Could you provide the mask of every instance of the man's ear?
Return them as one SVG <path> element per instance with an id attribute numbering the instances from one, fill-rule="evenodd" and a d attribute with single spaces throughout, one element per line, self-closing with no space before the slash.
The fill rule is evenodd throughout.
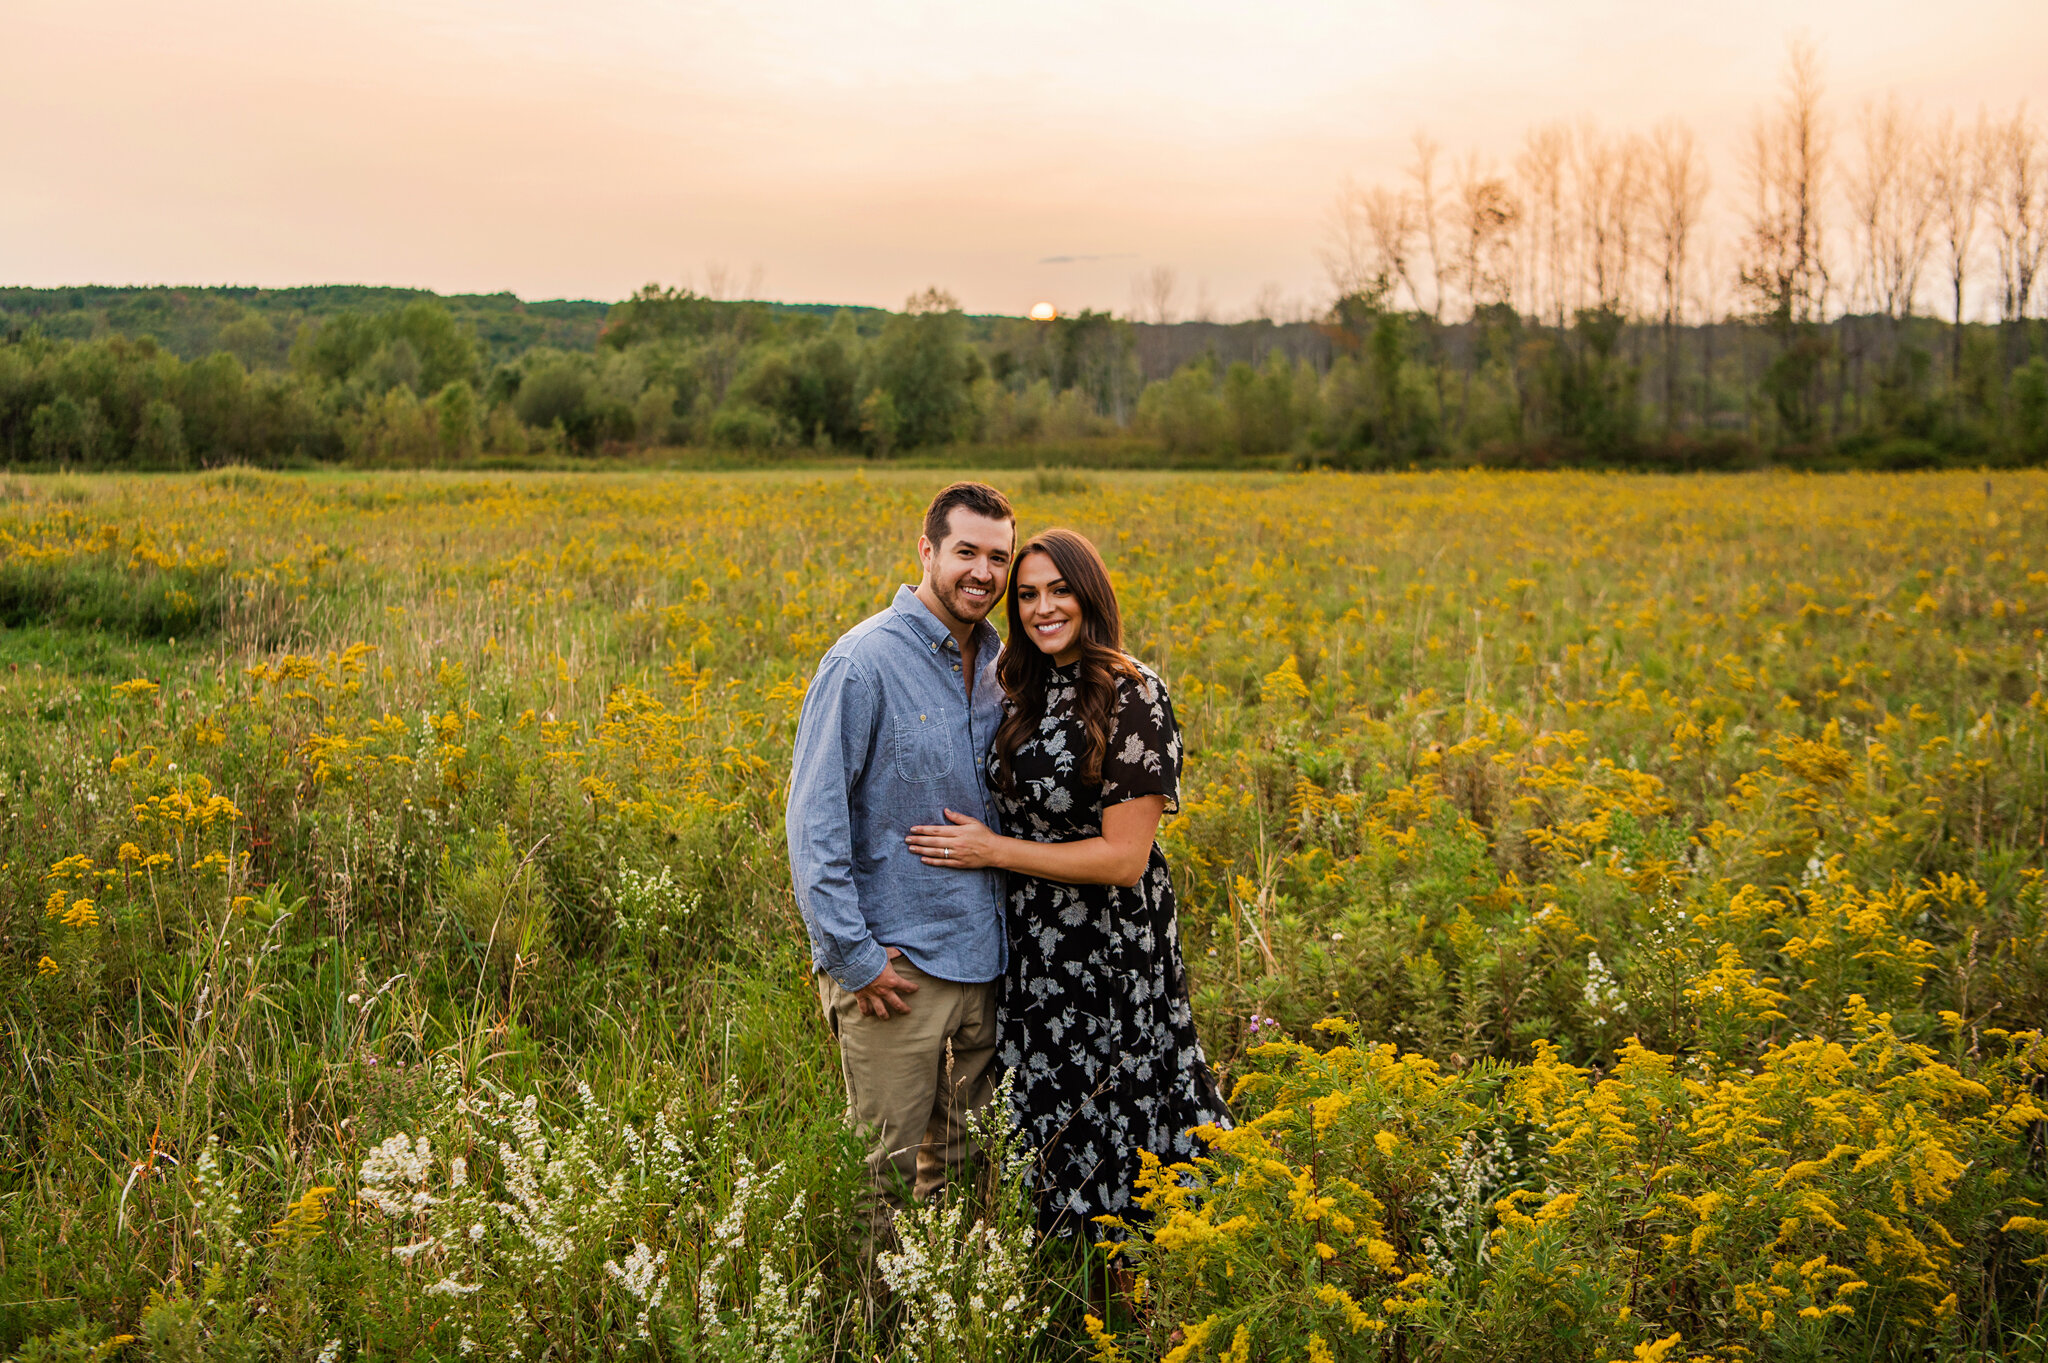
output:
<path id="1" fill-rule="evenodd" d="M 935 556 L 936 550 L 927 537 L 921 534 L 918 540 L 918 555 L 921 566 L 928 575 L 932 561 Z"/>

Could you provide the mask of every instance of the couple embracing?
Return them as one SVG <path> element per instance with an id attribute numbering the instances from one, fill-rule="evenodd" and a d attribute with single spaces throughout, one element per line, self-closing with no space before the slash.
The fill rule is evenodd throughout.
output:
<path id="1" fill-rule="evenodd" d="M 955 483 L 931 501 L 918 544 L 923 579 L 842 637 L 826 655 L 804 697 L 786 817 L 792 871 L 826 1019 L 840 1048 L 850 1117 L 868 1136 L 877 1231 L 885 1235 L 891 1207 L 937 1195 L 966 1160 L 963 1118 L 988 1099 L 1002 1070 L 1012 1073 L 1012 1120 L 1036 1158 L 1030 1175 L 1042 1233 L 1093 1238 L 1092 1217 L 1128 1213 L 1142 1151 L 1173 1161 L 1198 1154 L 1190 1127 L 1229 1122 L 1194 1029 L 1169 871 L 1154 836 L 1177 802 L 1182 745 L 1164 683 L 1121 648 L 1121 621 L 1108 573 L 1092 543 L 1070 530 L 1046 530 L 1018 548 L 1014 513 L 1001 492 L 980 483 Z M 1004 604 L 1007 644 L 987 621 Z"/>

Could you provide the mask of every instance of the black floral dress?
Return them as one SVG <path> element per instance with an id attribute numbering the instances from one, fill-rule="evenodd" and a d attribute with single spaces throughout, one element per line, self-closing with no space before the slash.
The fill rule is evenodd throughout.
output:
<path id="1" fill-rule="evenodd" d="M 1190 1127 L 1230 1124 L 1195 1032 L 1169 869 L 1155 842 L 1146 873 L 1136 886 L 1074 885 L 1014 874 L 1007 876 L 1009 959 L 1000 998 L 997 1064 L 1013 1071 L 1013 1114 L 1026 1145 L 1037 1151 L 1031 1177 L 1044 1233 L 1100 1235 L 1090 1219 L 1102 1214 L 1133 1215 L 1132 1187 L 1142 1150 L 1172 1162 L 1204 1153 Z M 1078 664 L 1052 670 L 1044 718 L 1015 754 L 1012 789 L 995 797 L 1007 835 L 1054 844 L 1100 836 L 1104 807 L 1149 795 L 1164 795 L 1169 813 L 1177 808 L 1182 745 L 1164 683 L 1140 663 L 1137 677 L 1119 677 L 1112 728 L 1099 783 L 1083 783 L 1078 769 L 1086 732 L 1076 712 Z"/>

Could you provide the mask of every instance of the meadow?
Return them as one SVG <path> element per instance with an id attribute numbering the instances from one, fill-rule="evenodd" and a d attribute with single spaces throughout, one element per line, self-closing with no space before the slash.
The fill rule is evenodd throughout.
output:
<path id="1" fill-rule="evenodd" d="M 1119 583 L 1131 649 L 1167 677 L 1188 743 L 1183 809 L 1165 828 L 1203 1037 L 1241 1121 L 1196 1165 L 1147 1175 L 1148 1221 L 1102 1232 L 1144 1275 L 1136 1302 L 1088 1316 L 1081 1262 L 1026 1241 L 1012 1150 L 987 1183 L 909 1224 L 879 1311 L 858 1254 L 860 1168 L 787 879 L 780 807 L 795 714 L 816 657 L 906 579 L 933 472 L 561 475 L 224 471 L 192 476 L 19 477 L 0 495 L 0 1355 L 23 1360 L 615 1358 L 1626 1360 L 2048 1358 L 2043 1082 L 2048 1012 L 2048 472 L 1802 475 L 997 473 L 1027 529 L 1066 523 L 1097 539 Z"/>

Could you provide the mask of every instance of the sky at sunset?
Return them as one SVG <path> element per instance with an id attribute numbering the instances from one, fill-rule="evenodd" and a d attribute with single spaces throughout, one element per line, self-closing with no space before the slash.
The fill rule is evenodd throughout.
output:
<path id="1" fill-rule="evenodd" d="M 1860 101 L 1892 91 L 1926 111 L 2048 107 L 2048 2 L 2040 0 L 1658 3 L 1610 0 L 1357 0 L 1353 3 L 1005 3 L 586 0 L 575 6 L 523 0 L 185 0 L 0 0 L 0 119 L 0 284 L 376 283 L 611 299 L 654 279 L 755 296 L 896 306 L 926 284 L 948 287 L 970 310 L 1020 313 L 1038 301 L 1129 310 L 1133 277 L 1162 265 L 1177 271 L 1182 314 L 1204 294 L 1220 317 L 1240 313 L 1264 285 L 1307 303 L 1327 295 L 1317 251 L 1331 203 L 1345 179 L 1396 178 L 1415 129 L 1507 164 L 1532 123 L 1589 118 L 1619 132 L 1682 116 L 1709 148 L 1717 210 L 1734 211 L 1743 127 L 1775 94 L 1789 37 L 1816 41 L 1844 147 Z"/>

